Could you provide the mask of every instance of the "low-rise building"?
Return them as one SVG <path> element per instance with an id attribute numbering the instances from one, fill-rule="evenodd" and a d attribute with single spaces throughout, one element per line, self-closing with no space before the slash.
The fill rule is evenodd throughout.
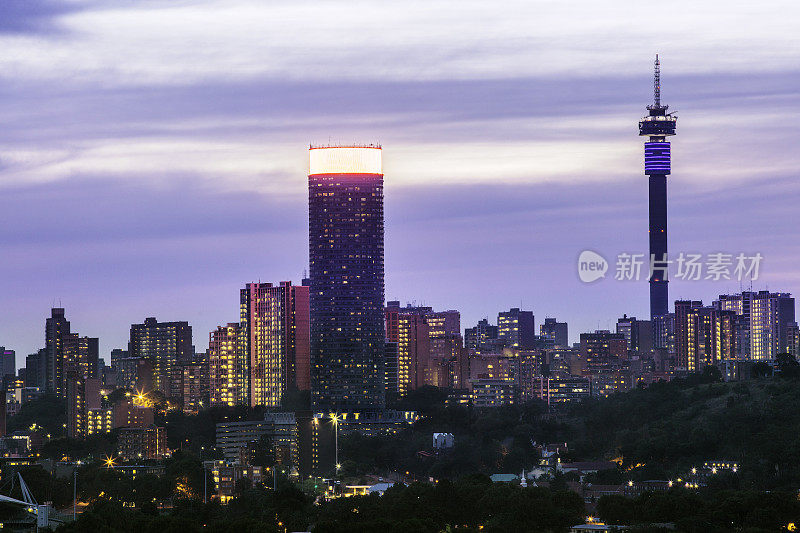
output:
<path id="1" fill-rule="evenodd" d="M 247 421 L 224 422 L 216 424 L 216 447 L 222 451 L 226 460 L 231 463 L 239 461 L 242 457 L 243 451 L 248 449 L 252 443 L 258 443 L 263 437 L 270 440 L 276 457 L 285 456 L 285 450 L 289 449 L 290 464 L 297 464 L 297 428 L 295 414 L 290 412 L 283 413 L 266 413 L 263 420 Z"/>
<path id="2" fill-rule="evenodd" d="M 222 503 L 226 503 L 235 496 L 237 482 L 243 479 L 248 479 L 251 484 L 263 483 L 263 472 L 261 466 L 253 466 L 237 464 L 227 464 L 222 461 L 204 461 L 204 468 L 213 480 L 214 493 L 216 498 Z"/>
<path id="3" fill-rule="evenodd" d="M 496 407 L 508 404 L 513 404 L 515 400 L 514 387 L 512 382 L 501 379 L 478 379 L 472 381 L 472 402 L 475 407 L 485 408 L 488 407 Z"/>
<path id="4" fill-rule="evenodd" d="M 539 398 L 551 405 L 569 402 L 579 401 L 591 397 L 591 383 L 588 378 L 568 376 L 555 376 L 553 377 L 541 377 L 539 381 Z"/>
<path id="5" fill-rule="evenodd" d="M 144 459 L 159 459 L 165 457 L 168 452 L 166 444 L 166 433 L 165 428 L 152 425 L 148 427 L 126 427 L 119 430 L 118 448 L 119 454 L 124 460 L 128 461 Z"/>

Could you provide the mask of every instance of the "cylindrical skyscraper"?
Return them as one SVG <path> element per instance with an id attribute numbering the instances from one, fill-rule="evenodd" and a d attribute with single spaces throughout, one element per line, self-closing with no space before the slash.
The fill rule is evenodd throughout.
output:
<path id="1" fill-rule="evenodd" d="M 383 366 L 384 349 L 384 237 L 383 184 L 381 150 L 380 146 L 311 146 L 310 151 L 309 186 L 309 231 L 311 342 L 311 392 L 312 406 L 316 411 L 331 412 L 356 411 L 382 409 L 385 405 Z"/>
<path id="2" fill-rule="evenodd" d="M 670 173 L 670 144 L 665 137 L 675 135 L 677 117 L 667 112 L 668 106 L 661 104 L 660 91 L 660 62 L 656 55 L 654 83 L 654 104 L 646 107 L 650 113 L 639 122 L 639 135 L 650 137 L 645 143 L 645 173 L 649 178 L 649 240 L 650 256 L 654 266 L 650 282 L 650 313 L 653 320 L 668 314 L 669 303 L 666 270 L 667 262 L 667 177 Z"/>

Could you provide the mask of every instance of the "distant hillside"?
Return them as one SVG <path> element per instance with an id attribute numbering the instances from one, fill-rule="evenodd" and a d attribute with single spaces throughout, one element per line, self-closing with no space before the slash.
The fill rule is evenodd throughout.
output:
<path id="1" fill-rule="evenodd" d="M 740 481 L 756 488 L 800 488 L 800 379 L 767 378 L 735 383 L 716 382 L 716 376 L 708 375 L 665 383 L 571 406 L 563 413 L 551 416 L 540 402 L 482 410 L 460 407 L 445 408 L 443 397 L 432 390 L 419 391 L 422 398 L 411 398 L 407 407 L 415 407 L 423 412 L 423 420 L 400 436 L 373 438 L 350 436 L 342 441 L 342 456 L 349 461 L 346 465 L 352 474 L 384 470 L 408 471 L 436 477 L 450 477 L 472 472 L 518 472 L 533 465 L 537 458 L 533 442 L 568 442 L 570 450 L 565 459 L 622 459 L 624 469 L 643 463 L 625 474 L 626 479 L 668 479 L 708 460 L 727 459 L 741 464 Z M 435 430 L 455 433 L 456 446 L 452 451 L 432 457 L 416 453 L 431 449 L 431 435 Z"/>
<path id="2" fill-rule="evenodd" d="M 763 487 L 790 486 L 796 489 L 800 482 L 800 381 L 793 379 L 765 378 L 751 381 L 731 383 L 713 383 L 688 386 L 684 383 L 656 384 L 648 388 L 617 395 L 601 401 L 588 402 L 571 410 L 569 422 L 572 429 L 573 451 L 580 455 L 609 458 L 622 457 L 626 466 L 644 464 L 643 472 L 662 479 L 708 460 L 729 459 L 741 463 L 743 480 Z"/>

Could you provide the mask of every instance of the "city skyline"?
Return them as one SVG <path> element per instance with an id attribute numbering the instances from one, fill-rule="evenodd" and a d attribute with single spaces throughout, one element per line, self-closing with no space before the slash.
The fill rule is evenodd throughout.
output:
<path id="1" fill-rule="evenodd" d="M 681 116 L 670 187 L 670 251 L 764 253 L 763 277 L 752 288 L 800 293 L 800 279 L 792 260 L 798 252 L 794 221 L 798 196 L 786 106 L 797 90 L 796 52 L 751 25 L 747 52 L 732 41 L 743 23 L 732 14 L 696 8 L 692 24 L 679 16 L 661 40 L 645 39 L 609 60 L 590 50 L 569 50 L 565 36 L 551 44 L 566 66 L 542 60 L 545 48 L 531 37 L 532 58 L 501 45 L 494 29 L 484 35 L 497 60 L 477 71 L 462 41 L 440 32 L 425 36 L 424 43 L 440 40 L 460 60 L 445 68 L 439 56 L 418 71 L 387 75 L 375 66 L 334 76 L 329 65 L 304 78 L 298 45 L 287 42 L 297 63 L 272 64 L 249 75 L 247 65 L 255 65 L 253 49 L 233 50 L 234 69 L 226 85 L 213 81 L 226 62 L 191 68 L 191 52 L 180 48 L 165 64 L 187 74 L 183 84 L 161 78 L 144 57 L 116 70 L 92 67 L 88 58 L 110 66 L 104 52 L 78 52 L 110 31 L 103 25 L 114 12 L 85 1 L 79 10 L 51 12 L 49 2 L 30 2 L 42 9 L 0 22 L 0 41 L 11 54 L 0 60 L 7 79 L 0 105 L 0 173 L 3 193 L 0 206 L 10 222 L 0 229 L 5 252 L 1 267 L 4 301 L 0 315 L 0 343 L 17 352 L 17 365 L 43 345 L 42 320 L 52 307 L 63 306 L 76 329 L 100 340 L 100 356 L 107 360 L 111 348 L 125 348 L 129 326 L 149 316 L 192 324 L 198 349 L 205 349 L 205 335 L 237 315 L 236 289 L 251 280 L 300 280 L 306 267 L 305 144 L 332 136 L 337 140 L 381 140 L 386 150 L 386 299 L 460 310 L 465 328 L 514 306 L 532 310 L 539 320 L 551 315 L 569 323 L 572 343 L 584 330 L 611 329 L 621 314 L 647 317 L 647 284 L 605 280 L 589 287 L 578 281 L 574 264 L 581 250 L 594 249 L 610 259 L 620 251 L 646 253 L 646 178 L 642 175 L 641 143 L 633 126 L 651 97 L 651 56 L 659 51 L 664 64 L 664 97 Z M 671 282 L 670 299 L 709 300 L 740 289 L 738 283 Z M 705 20 L 704 15 L 724 18 L 709 31 L 732 52 L 720 58 L 699 38 L 670 42 Z M 169 9 L 133 9 L 140 22 L 189 14 L 205 20 L 215 3 Z M 73 72 L 57 87 L 48 85 L 46 49 L 55 42 L 65 50 L 61 59 Z M 244 264 L 236 253 L 255 237 L 269 244 Z M 136 28 L 117 27 L 116 51 L 129 51 Z M 396 24 L 406 37 L 417 21 L 409 14 Z M 331 34 L 323 34 L 310 49 L 328 44 Z M 42 55 L 23 45 L 40 39 Z M 551 16 L 564 24 L 567 15 L 555 7 Z M 182 25 L 178 31 L 191 43 L 192 29 Z M 332 96 L 327 107 L 316 99 L 323 93 Z M 244 22 L 225 19 L 223 31 Z M 338 52 L 358 50 L 352 39 Z M 623 32 L 620 48 L 636 35 Z M 268 11 L 252 6 L 256 20 Z M 95 32 L 83 33 L 89 23 L 99 23 Z M 600 36 L 590 29 L 583 43 Z M 45 38 L 42 27 L 59 29 Z M 75 97 L 64 108 L 64 95 Z M 408 45 L 393 50 L 402 56 Z"/>

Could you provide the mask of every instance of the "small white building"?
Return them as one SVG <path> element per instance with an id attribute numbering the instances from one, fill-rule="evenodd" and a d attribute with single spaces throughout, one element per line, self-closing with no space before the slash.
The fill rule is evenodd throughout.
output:
<path id="1" fill-rule="evenodd" d="M 433 448 L 438 450 L 439 449 L 448 449 L 454 447 L 454 437 L 452 433 L 433 433 Z"/>

